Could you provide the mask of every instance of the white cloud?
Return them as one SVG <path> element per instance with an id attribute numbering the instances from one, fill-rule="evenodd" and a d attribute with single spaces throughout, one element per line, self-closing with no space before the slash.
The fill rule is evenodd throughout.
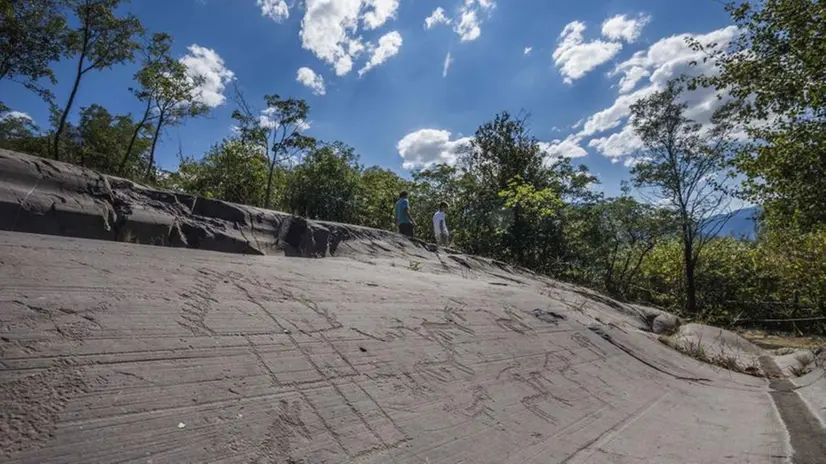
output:
<path id="1" fill-rule="evenodd" d="M 430 29 L 436 25 L 445 24 L 450 24 L 452 20 L 446 16 L 445 10 L 441 7 L 438 7 L 432 12 L 430 16 L 425 19 L 425 29 Z"/>
<path id="2" fill-rule="evenodd" d="M 462 42 L 476 40 L 481 34 L 481 30 L 476 11 L 472 10 L 466 10 L 462 12 L 460 21 L 456 26 L 454 30 L 459 35 Z"/>
<path id="3" fill-rule="evenodd" d="M 288 6 L 284 0 L 257 0 L 257 4 L 261 9 L 261 14 L 277 22 L 281 22 L 289 17 L 289 10 Z"/>
<path id="4" fill-rule="evenodd" d="M 317 74 L 311 69 L 307 67 L 300 67 L 297 72 L 296 80 L 303 85 L 311 89 L 315 95 L 325 95 L 326 91 L 324 80 L 322 76 Z"/>
<path id="5" fill-rule="evenodd" d="M 610 158 L 617 158 L 633 154 L 643 147 L 642 142 L 633 129 L 632 124 L 626 124 L 621 131 L 606 137 L 592 139 L 588 144 L 589 147 L 597 149 L 603 155 Z"/>
<path id="6" fill-rule="evenodd" d="M 682 34 L 664 38 L 651 45 L 648 49 L 637 53 L 627 60 L 618 64 L 610 76 L 622 75 L 617 97 L 611 105 L 587 118 L 580 131 L 568 137 L 581 140 L 619 128 L 614 133 L 591 139 L 587 144 L 614 162 L 621 162 L 630 167 L 636 162 L 623 157 L 633 157 L 642 146 L 641 140 L 635 134 L 629 118 L 632 105 L 637 101 L 665 88 L 669 80 L 685 74 L 690 75 L 714 73 L 713 63 L 702 63 L 703 53 L 694 51 L 685 40 L 692 37 L 702 43 L 716 43 L 723 49 L 739 34 L 737 28 L 733 26 L 699 35 Z M 725 99 L 719 100 L 714 89 L 701 89 L 684 93 L 682 98 L 687 107 L 684 115 L 707 127 L 714 112 Z M 639 83 L 647 77 L 646 85 L 637 88 Z"/>
<path id="7" fill-rule="evenodd" d="M 373 30 L 378 28 L 385 24 L 390 19 L 395 19 L 397 11 L 399 7 L 399 0 L 364 0 L 364 3 L 368 9 L 363 15 L 362 19 L 365 29 L 369 30 Z"/>
<path id="8" fill-rule="evenodd" d="M 312 52 L 320 59 L 334 66 L 337 75 L 341 76 L 349 73 L 353 65 L 351 55 L 345 45 L 349 47 L 350 41 L 357 39 L 353 36 L 357 29 L 360 10 L 362 6 L 362 0 L 305 0 L 305 12 L 300 33 L 303 48 Z"/>
<path id="9" fill-rule="evenodd" d="M 579 135 L 588 136 L 597 134 L 617 127 L 630 113 L 630 108 L 635 102 L 656 92 L 656 88 L 649 86 L 630 94 L 620 95 L 611 106 L 600 111 L 587 118 Z"/>
<path id="10" fill-rule="evenodd" d="M 471 137 L 465 137 L 451 140 L 451 133 L 445 130 L 429 129 L 423 129 L 408 134 L 398 142 L 397 149 L 403 160 L 403 168 L 409 170 L 420 168 L 426 168 L 441 163 L 455 166 L 462 151 L 470 145 Z"/>
<path id="11" fill-rule="evenodd" d="M 545 158 L 546 164 L 552 163 L 560 158 L 577 158 L 584 157 L 588 155 L 587 151 L 580 145 L 582 138 L 572 134 L 567 137 L 563 140 L 555 140 L 549 143 L 545 142 L 540 142 L 540 149 L 546 154 Z"/>
<path id="12" fill-rule="evenodd" d="M 619 84 L 620 88 L 620 93 L 626 93 L 632 91 L 636 87 L 640 80 L 650 75 L 650 71 L 643 67 L 639 66 L 632 66 L 626 71 Z"/>
<path id="13" fill-rule="evenodd" d="M 277 109 L 273 107 L 269 107 L 261 111 L 259 118 L 259 122 L 260 126 L 269 129 L 275 128 L 279 125 L 275 119 L 275 114 Z"/>
<path id="14" fill-rule="evenodd" d="M 25 119 L 33 123 L 35 122 L 32 117 L 28 114 L 24 112 L 16 111 L 10 111 L 0 114 L 0 121 L 3 121 L 11 119 Z"/>
<path id="15" fill-rule="evenodd" d="M 365 30 L 377 29 L 396 17 L 400 0 L 306 0 L 301 32 L 302 47 L 312 52 L 320 59 L 332 65 L 337 75 L 342 76 L 348 74 L 354 66 L 354 60 L 367 48 L 372 48 L 373 56 L 370 62 L 362 70 L 362 74 L 384 61 L 381 57 L 393 50 L 387 48 L 386 35 L 380 39 L 378 47 L 369 43 L 365 45 L 362 38 L 358 34 L 360 22 Z M 381 39 L 385 40 L 385 47 L 382 48 Z M 397 48 L 393 54 L 398 53 Z"/>
<path id="16" fill-rule="evenodd" d="M 565 82 L 569 84 L 585 75 L 592 70 L 613 58 L 622 48 L 622 44 L 617 42 L 607 42 L 600 40 L 596 40 L 589 42 L 584 42 L 583 33 L 586 28 L 585 24 L 578 21 L 567 24 L 560 35 L 558 46 L 553 54 L 554 61 L 564 78 Z"/>
<path id="17" fill-rule="evenodd" d="M 382 64 L 392 57 L 398 54 L 403 42 L 401 35 L 396 30 L 381 37 L 376 48 L 372 50 L 372 55 L 369 61 L 359 72 L 359 77 L 375 67 Z"/>
<path id="18" fill-rule="evenodd" d="M 359 33 L 359 23 L 366 30 L 378 29 L 396 16 L 400 0 L 305 0 L 305 10 L 300 33 L 303 48 L 310 51 L 317 57 L 332 66 L 338 76 L 347 75 L 353 68 L 354 60 L 366 47 Z"/>
<path id="19" fill-rule="evenodd" d="M 464 0 L 459 10 L 459 20 L 453 29 L 459 36 L 462 42 L 474 41 L 480 37 L 481 33 L 481 26 L 483 19 L 479 14 L 485 12 L 490 15 L 495 6 L 494 0 Z"/>
<path id="20" fill-rule="evenodd" d="M 527 48 L 526 46 L 523 53 L 524 55 L 528 55 L 532 52 L 533 48 L 529 46 Z"/>
<path id="21" fill-rule="evenodd" d="M 268 107 L 261 111 L 259 117 L 259 123 L 261 127 L 269 129 L 274 129 L 280 126 L 276 118 L 277 109 L 273 107 Z M 299 120 L 294 124 L 299 131 L 303 132 L 311 128 L 310 121 Z"/>
<path id="22" fill-rule="evenodd" d="M 446 77 L 448 73 L 450 67 L 453 61 L 452 57 L 450 52 L 448 52 L 445 58 L 443 66 L 443 77 Z"/>
<path id="23" fill-rule="evenodd" d="M 603 36 L 611 40 L 623 40 L 629 43 L 635 42 L 639 37 L 643 29 L 650 21 L 652 17 L 645 15 L 640 15 L 635 18 L 630 18 L 625 15 L 617 15 L 604 21 L 602 28 L 602 32 Z"/>
<path id="24" fill-rule="evenodd" d="M 203 77 L 204 81 L 200 88 L 196 91 L 198 100 L 209 107 L 213 108 L 222 105 L 226 99 L 223 93 L 225 87 L 234 77 L 234 73 L 226 67 L 224 61 L 214 50 L 194 44 L 188 47 L 189 52 L 179 61 L 186 66 L 190 77 Z"/>

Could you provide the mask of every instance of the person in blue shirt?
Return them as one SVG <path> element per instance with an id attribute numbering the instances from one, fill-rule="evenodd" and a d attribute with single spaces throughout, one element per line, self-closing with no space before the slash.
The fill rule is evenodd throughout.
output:
<path id="1" fill-rule="evenodd" d="M 416 224 L 410 213 L 408 195 L 407 191 L 402 191 L 399 196 L 399 200 L 395 203 L 395 220 L 399 230 L 399 232 L 408 237 L 413 237 L 414 231 Z"/>

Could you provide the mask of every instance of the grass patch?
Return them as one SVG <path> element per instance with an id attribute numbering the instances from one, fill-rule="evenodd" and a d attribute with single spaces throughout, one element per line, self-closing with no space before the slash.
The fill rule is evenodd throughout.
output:
<path id="1" fill-rule="evenodd" d="M 794 349 L 814 349 L 820 347 L 826 347 L 826 338 L 815 336 L 803 336 L 805 337 L 752 330 L 739 332 L 739 334 L 751 342 L 765 349 L 793 348 Z"/>
<path id="2" fill-rule="evenodd" d="M 120 241 L 123 242 L 130 243 L 134 243 L 138 244 L 139 242 L 136 237 L 131 230 L 131 229 L 126 228 L 121 235 Z"/>
<path id="3" fill-rule="evenodd" d="M 420 261 L 415 261 L 411 260 L 408 267 L 410 270 L 417 271 L 421 270 L 422 264 Z"/>

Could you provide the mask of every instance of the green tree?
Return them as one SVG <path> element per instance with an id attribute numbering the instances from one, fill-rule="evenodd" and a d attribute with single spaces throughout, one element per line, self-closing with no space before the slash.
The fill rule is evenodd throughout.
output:
<path id="1" fill-rule="evenodd" d="M 55 116 L 57 120 L 52 150 L 54 159 L 60 160 L 60 142 L 83 76 L 93 70 L 100 70 L 110 68 L 116 64 L 132 60 L 140 46 L 135 40 L 135 36 L 141 33 L 143 29 L 138 19 L 131 14 L 123 17 L 116 16 L 115 11 L 124 0 L 68 0 L 79 26 L 67 34 L 66 48 L 69 55 L 77 58 L 75 77 L 68 100 L 64 108 Z"/>
<path id="2" fill-rule="evenodd" d="M 307 218 L 341 222 L 353 222 L 357 217 L 358 206 L 357 202 L 360 185 L 361 168 L 358 163 L 358 158 L 353 149 L 340 142 L 318 147 L 309 152 L 303 161 L 296 166 L 288 175 L 285 193 L 285 205 L 290 212 Z"/>
<path id="3" fill-rule="evenodd" d="M 673 80 L 665 89 L 635 103 L 631 108 L 631 116 L 634 129 L 644 145 L 643 151 L 636 164 L 631 171 L 634 185 L 652 193 L 657 201 L 664 204 L 673 211 L 677 218 L 682 246 L 685 284 L 685 310 L 692 314 L 697 312 L 695 271 L 703 247 L 723 224 L 721 220 L 711 223 L 712 219 L 725 211 L 727 198 L 716 181 L 727 165 L 733 127 L 725 105 L 713 117 L 711 128 L 706 129 L 685 116 L 686 105 L 680 102 L 682 84 Z"/>
<path id="4" fill-rule="evenodd" d="M 447 222 L 452 235 L 451 240 L 455 246 L 469 250 L 473 249 L 474 243 L 471 239 L 473 235 L 471 203 L 467 195 L 474 187 L 465 171 L 456 167 L 443 164 L 437 164 L 413 173 L 413 183 L 406 188 L 411 194 L 411 212 L 415 221 L 423 226 L 416 229 L 416 235 L 423 240 L 434 240 L 433 230 L 430 226 L 433 214 L 438 210 L 440 202 L 448 202 Z M 399 189 L 394 196 L 392 206 L 398 198 Z M 394 214 L 391 209 L 391 220 Z"/>
<path id="5" fill-rule="evenodd" d="M 140 76 L 141 84 L 150 94 L 154 113 L 152 117 L 154 128 L 145 178 L 150 181 L 154 171 L 155 152 L 160 135 L 162 129 L 168 126 L 181 124 L 186 118 L 201 116 L 207 114 L 209 110 L 208 106 L 201 102 L 198 90 L 205 79 L 201 76 L 192 77 L 188 75 L 186 66 L 179 62 L 171 59 L 163 61 L 159 67 L 145 68 Z"/>
<path id="6" fill-rule="evenodd" d="M 362 172 L 358 200 L 358 213 L 357 220 L 358 224 L 379 229 L 395 230 L 394 206 L 400 192 L 411 189 L 410 183 L 392 171 L 373 165 Z"/>
<path id="7" fill-rule="evenodd" d="M 50 64 L 58 60 L 63 54 L 65 41 L 66 21 L 63 8 L 64 4 L 63 0 L 0 0 L 0 80 L 9 79 L 18 81 L 28 88 L 49 99 L 51 94 L 37 82 L 45 77 L 53 84 L 57 83 L 54 74 L 50 68 Z"/>
<path id="8" fill-rule="evenodd" d="M 598 219 L 595 224 L 600 232 L 599 243 L 591 242 L 590 246 L 603 252 L 594 261 L 600 264 L 602 276 L 602 286 L 612 294 L 627 297 L 631 294 L 631 286 L 636 278 L 645 259 L 658 243 L 669 235 L 673 228 L 673 218 L 669 211 L 639 202 L 630 196 L 628 189 L 624 189 L 622 196 L 601 202 L 593 207 Z"/>
<path id="9" fill-rule="evenodd" d="M 39 134 L 39 129 L 36 125 L 29 117 L 11 112 L 7 107 L 0 102 L 0 148 L 33 154 L 46 154 L 48 142 Z"/>
<path id="10" fill-rule="evenodd" d="M 251 205 L 260 204 L 264 197 L 265 192 L 264 188 L 267 172 L 267 160 L 261 150 L 233 137 L 213 146 L 203 158 L 197 161 L 190 157 L 181 157 L 179 168 L 166 182 L 166 186 L 192 194 L 232 202 Z"/>
<path id="11" fill-rule="evenodd" d="M 107 109 L 99 105 L 94 104 L 82 108 L 77 126 L 71 124 L 67 125 L 67 132 L 71 135 L 66 142 L 67 161 L 108 174 L 120 173 L 119 168 L 119 154 L 130 140 L 137 124 L 132 120 L 131 115 L 111 115 Z M 141 168 L 146 166 L 146 158 L 137 158 L 127 166 L 123 173 L 130 177 L 136 176 Z M 145 153 L 149 145 L 148 137 L 140 137 L 135 142 L 135 151 L 139 153 Z"/>
<path id="12" fill-rule="evenodd" d="M 168 79 L 172 78 L 179 69 L 174 65 L 175 61 L 170 55 L 170 50 L 172 43 L 172 37 L 165 33 L 154 33 L 149 41 L 142 49 L 142 67 L 135 75 L 135 80 L 138 84 L 138 88 L 129 88 L 138 100 L 144 103 L 144 110 L 127 147 L 120 164 L 119 170 L 123 170 L 132 156 L 135 142 L 142 131 L 149 129 L 152 121 L 157 119 L 159 115 L 152 112 L 163 83 Z"/>
<path id="13" fill-rule="evenodd" d="M 544 155 L 537 141 L 529 132 L 526 118 L 514 118 L 507 111 L 497 115 L 493 120 L 482 125 L 476 131 L 469 148 L 462 154 L 461 159 L 471 177 L 480 188 L 476 193 L 474 209 L 480 217 L 475 226 L 477 238 L 486 235 L 495 240 L 485 240 L 481 251 L 492 252 L 498 248 L 504 253 L 502 257 L 524 265 L 529 244 L 525 239 L 528 233 L 529 220 L 519 203 L 508 209 L 504 208 L 504 199 L 498 194 L 508 189 L 512 182 L 518 178 L 521 182 L 538 190 L 544 189 L 547 185 L 547 179 L 543 170 Z M 485 207 L 490 209 L 485 213 Z"/>
<path id="14" fill-rule="evenodd" d="M 694 48 L 708 52 L 707 59 L 716 64 L 716 72 L 696 79 L 694 85 L 710 86 L 730 95 L 739 103 L 738 119 L 744 123 L 750 142 L 742 145 L 735 159 L 735 166 L 747 177 L 744 190 L 749 199 L 764 206 L 769 216 L 776 215 L 778 224 L 797 222 L 805 228 L 826 222 L 826 132 L 826 3 L 821 0 L 761 0 L 729 3 L 726 8 L 742 34 L 729 46 L 693 44 Z"/>
<path id="15" fill-rule="evenodd" d="M 304 100 L 293 98 L 282 99 L 279 95 L 265 95 L 266 108 L 259 113 L 254 110 L 246 101 L 240 91 L 236 90 L 236 102 L 239 106 L 233 113 L 232 117 L 237 122 L 241 140 L 262 148 L 268 159 L 268 167 L 267 186 L 263 206 L 269 209 L 273 195 L 273 186 L 274 174 L 278 166 L 298 158 L 303 153 L 315 147 L 315 140 L 311 137 L 307 136 L 302 133 L 306 128 L 309 106 Z"/>

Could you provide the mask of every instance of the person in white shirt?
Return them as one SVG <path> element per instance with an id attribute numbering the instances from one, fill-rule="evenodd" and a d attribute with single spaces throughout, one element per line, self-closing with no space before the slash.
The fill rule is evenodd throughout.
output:
<path id="1" fill-rule="evenodd" d="M 441 246 L 448 246 L 450 242 L 449 232 L 446 224 L 445 213 L 447 206 L 447 202 L 440 202 L 439 209 L 433 216 L 434 235 L 435 235 L 437 244 Z"/>

